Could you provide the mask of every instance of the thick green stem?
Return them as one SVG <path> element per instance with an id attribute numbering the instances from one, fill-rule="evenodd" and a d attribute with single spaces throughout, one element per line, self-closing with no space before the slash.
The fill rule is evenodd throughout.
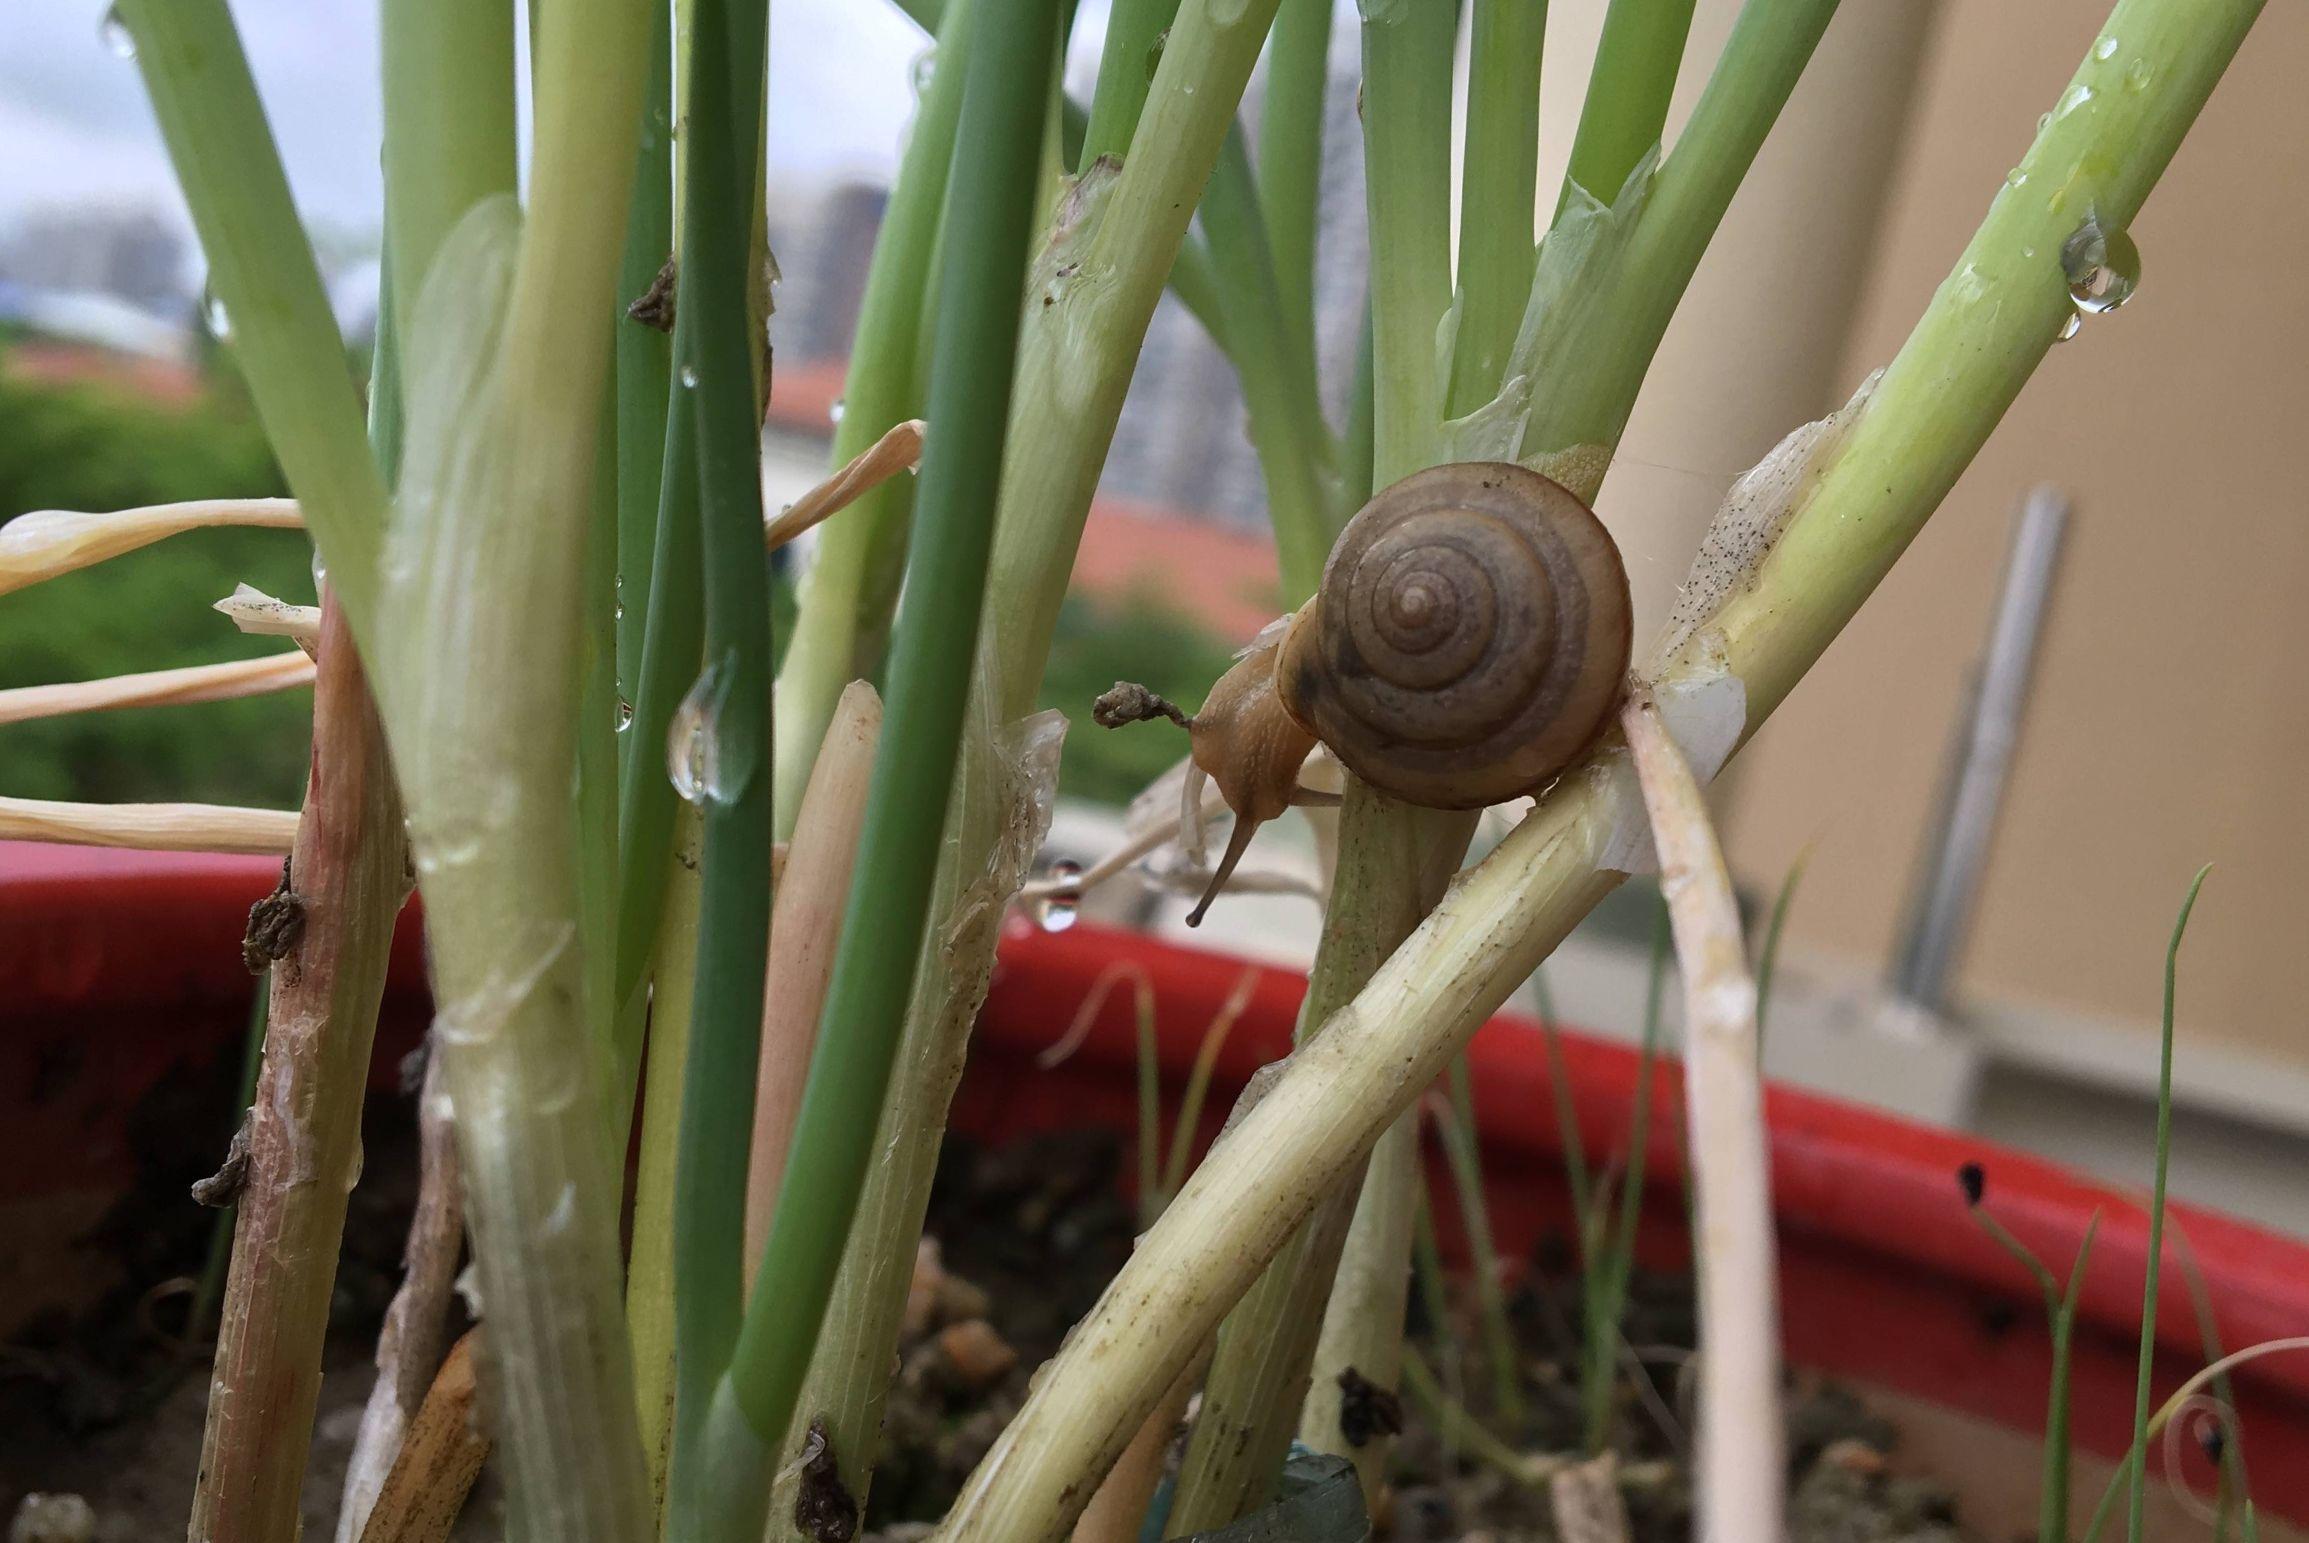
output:
<path id="1" fill-rule="evenodd" d="M 1187 0 L 1168 39 L 1138 134 L 1149 149 L 1120 168 L 1095 167 L 1068 192 L 1030 282 L 979 654 L 984 663 L 972 686 L 972 736 L 947 814 L 946 853 L 925 938 L 938 963 L 915 993 L 876 1141 L 884 1155 L 870 1177 L 801 1408 L 825 1415 L 846 1483 L 862 1494 L 937 1151 L 977 1004 L 986 989 L 1002 908 L 1034 851 L 1039 804 L 1022 758 L 1047 760 L 1046 731 L 1020 722 L 1032 711 L 1067 578 L 1136 354 L 1192 211 L 1205 186 L 1273 13 L 1267 0 L 1240 9 L 1225 0 Z M 781 1450 L 781 1467 L 802 1439 L 796 1427 Z"/>
<path id="2" fill-rule="evenodd" d="M 1375 392 L 1374 486 L 1384 488 L 1433 462 L 1444 400 L 1436 347 L 1437 328 L 1450 302 L 1449 148 L 1455 13 L 1450 5 L 1365 5 L 1363 90 Z"/>
<path id="3" fill-rule="evenodd" d="M 1747 0 L 1697 106 L 1672 155 L 1661 164 L 1619 258 L 1572 315 L 1547 318 L 1559 357 L 1579 360 L 1579 368 L 1535 384 L 1543 394 L 1521 443 L 1524 456 L 1535 457 L 1585 446 L 1601 447 L 1595 478 L 1623 428 L 1665 329 L 1728 206 L 1836 9 L 1837 0 Z M 1608 202 L 1621 194 L 1624 181 L 1592 189 L 1594 197 Z"/>
<path id="4" fill-rule="evenodd" d="M 1224 278 L 1217 300 L 1248 412 L 1250 438 L 1256 448 L 1277 543 L 1287 605 L 1295 606 L 1314 593 L 1344 513 L 1339 507 L 1334 448 L 1321 411 L 1311 338 L 1303 352 L 1289 326 L 1247 153 L 1239 129 L 1230 131 L 1201 205 L 1201 222 Z"/>
<path id="5" fill-rule="evenodd" d="M 705 598 L 705 664 L 675 728 L 678 786 L 703 812 L 703 867 L 694 997 L 685 1063 L 675 1213 L 676 1411 L 667 1495 L 668 1525 L 677 1538 L 697 1535 L 721 1481 L 708 1467 L 703 1424 L 736 1342 L 742 1315 L 744 1207 L 770 910 L 770 848 L 768 567 L 763 543 L 752 273 L 750 239 L 767 36 L 767 0 L 698 0 L 693 19 L 680 305 L 697 323 L 682 329 L 681 386 L 693 395 Z"/>
<path id="6" fill-rule="evenodd" d="M 1079 173 L 1101 156 L 1123 156 L 1129 151 L 1147 96 L 1163 38 L 1179 11 L 1179 0 L 1117 0 L 1109 12 L 1096 83 L 1075 169 Z"/>
<path id="7" fill-rule="evenodd" d="M 833 436 L 832 465 L 843 465 L 898 422 L 919 415 L 925 302 L 953 158 L 954 138 L 979 0 L 952 0 L 939 24 L 934 72 L 921 102 L 871 259 L 845 389 L 845 410 Z M 914 478 L 896 478 L 878 487 L 825 527 L 801 590 L 799 614 L 779 675 L 776 696 L 776 830 L 789 836 L 808 774 L 842 688 L 874 670 L 896 595 L 916 488 Z"/>
<path id="8" fill-rule="evenodd" d="M 1416 1142 L 1385 1143 L 1359 1184 L 1342 1184 L 1223 1325 L 1173 1511 L 1173 1532 L 1224 1524 L 1266 1501 L 1291 1434 L 1310 1427 L 1329 1450 L 1346 1449 L 1336 1421 L 1336 1379 L 1352 1360 L 1359 1375 L 1394 1376 L 1394 1358 L 1381 1343 L 1401 1330 L 1401 1257 L 1409 1247 L 1404 1204 Z M 1438 6 L 1366 11 L 1364 111 L 1371 244 L 1376 468 L 1381 486 L 1432 462 L 1443 403 L 1434 338 L 1449 299 L 1448 183 L 1452 9 Z M 1317 1026 L 1353 996 L 1423 914 L 1422 879 L 1454 838 L 1443 873 L 1455 866 L 1473 826 L 1462 819 L 1413 810 L 1351 779 L 1340 821 L 1340 861 L 1301 1021 Z M 1319 1341 L 1345 1360 L 1317 1360 Z M 1375 1336 L 1371 1326 L 1391 1315 L 1392 1323 Z"/>
<path id="9" fill-rule="evenodd" d="M 1565 776 L 1490 858 L 1469 871 L 1349 1007 L 1296 1054 L 1263 1100 L 1216 1145 L 1055 1360 L 963 1491 L 940 1536 L 1032 1541 L 1062 1536 L 1074 1510 L 1218 1318 L 1476 1027 L 1622 877 L 1637 798 L 1623 749 L 1602 745 Z M 2258 13 L 2260 0 L 2122 0 L 2105 32 L 2117 45 L 2085 62 L 2076 81 L 2094 94 L 2048 126 L 2022 164 L 2028 183 L 2003 189 L 1967 251 L 1870 397 L 1856 409 L 1745 586 L 1704 612 L 1688 646 L 1653 660 L 1651 673 L 1668 696 L 1732 680 L 1745 698 L 1739 732 L 1753 731 L 1840 630 L 1939 503 L 2072 313 L 2058 252 L 2087 206 L 2112 230 L 2129 223 Z"/>
<path id="10" fill-rule="evenodd" d="M 707 1460 L 714 1464 L 718 1531 L 731 1538 L 759 1538 L 766 1498 L 768 1445 L 785 1434 L 813 1351 L 870 1158 L 931 903 L 946 796 L 958 759 L 1002 473 L 1012 369 L 1019 333 L 1016 303 L 1026 265 L 1037 163 L 1046 135 L 1045 101 L 1059 27 L 1056 0 L 985 0 L 986 45 L 971 57 L 956 145 L 957 179 L 938 290 L 938 328 L 921 496 L 925 517 L 909 558 L 910 600 L 895 633 L 885 730 L 819 1039 L 749 1311 L 715 1413 Z"/>
<path id="11" fill-rule="evenodd" d="M 1312 373 L 1315 357 L 1314 283 L 1324 123 L 1333 14 L 1332 0 L 1281 0 L 1267 51 L 1268 69 L 1259 127 L 1257 184 L 1276 277 L 1282 323 L 1295 366 L 1300 359 Z"/>
<path id="12" fill-rule="evenodd" d="M 1173 1536 L 1223 1525 L 1267 1501 L 1309 1393 L 1310 1370 L 1324 1326 L 1324 1310 L 1356 1210 L 1359 1184 L 1340 1184 L 1221 1327 L 1167 1530 Z M 1419 922 L 1423 879 L 1428 871 L 1418 813 L 1353 778 L 1345 792 L 1336 878 L 1300 1021 L 1312 1030 L 1352 999 L 1389 952 Z"/>
<path id="13" fill-rule="evenodd" d="M 654 5 L 650 76 L 641 114 L 633 193 L 618 278 L 615 327 L 617 538 L 615 581 L 616 671 L 621 727 L 627 726 L 639 687 L 650 602 L 658 516 L 666 459 L 666 427 L 672 378 L 670 341 L 664 331 L 624 312 L 648 292 L 673 252 L 670 6 Z"/>
<path id="14" fill-rule="evenodd" d="M 474 203 L 516 189 L 513 11 L 510 6 L 457 0 L 386 0 L 380 15 L 385 132 L 383 152 L 386 217 L 396 261 L 391 279 L 399 315 L 410 316 L 441 244 Z"/>
<path id="15" fill-rule="evenodd" d="M 230 317 L 233 356 L 363 653 L 373 650 L 379 558 L 387 503 L 386 487 L 366 436 L 358 391 L 225 0 L 120 0 L 114 12 L 136 43 L 136 58 L 209 267 L 208 289 Z"/>
<path id="16" fill-rule="evenodd" d="M 1497 392 L 1531 286 L 1535 260 L 1535 196 L 1539 131 L 1540 80 L 1547 0 L 1477 0 L 1470 43 L 1470 76 L 1460 202 L 1457 309 L 1453 334 L 1448 411 L 1454 417 L 1473 411 Z"/>
<path id="17" fill-rule="evenodd" d="M 1599 42 L 1557 212 L 1569 206 L 1574 185 L 1600 200 L 1609 201 L 1650 149 L 1661 140 L 1694 8 L 1694 0 L 1612 0 Z M 1689 128 L 1680 143 L 1696 142 Z"/>

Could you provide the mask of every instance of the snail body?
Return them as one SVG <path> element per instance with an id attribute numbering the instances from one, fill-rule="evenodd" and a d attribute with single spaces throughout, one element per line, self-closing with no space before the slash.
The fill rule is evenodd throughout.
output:
<path id="1" fill-rule="evenodd" d="M 1298 790 L 1299 769 L 1318 741 L 1364 782 L 1405 802 L 1443 809 L 1473 809 L 1542 790 L 1601 733 L 1622 690 L 1632 648 L 1632 616 L 1624 567 L 1610 535 L 1583 502 L 1556 482 L 1511 462 L 1445 464 L 1414 474 L 1379 493 L 1347 524 L 1329 556 L 1318 596 L 1247 649 L 1191 718 L 1142 690 L 1119 686 L 1100 701 L 1096 716 L 1105 725 L 1163 714 L 1190 729 L 1195 767 L 1215 781 L 1237 821 L 1226 854 L 1190 922 L 1196 922 L 1231 873 L 1256 826 L 1297 802 L 1320 801 Z"/>

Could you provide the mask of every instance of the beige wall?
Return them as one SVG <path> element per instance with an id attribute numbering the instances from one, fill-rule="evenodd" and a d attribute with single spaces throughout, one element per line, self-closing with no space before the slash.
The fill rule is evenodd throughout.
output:
<path id="1" fill-rule="evenodd" d="M 1744 878 L 1768 890 L 1801 849 L 1811 853 L 1790 941 L 1879 971 L 1887 957 L 1965 672 L 1979 645 L 2015 499 L 2046 478 L 2073 490 L 2078 513 L 1961 989 L 2153 1022 L 2164 938 L 2191 870 L 2216 860 L 2185 958 L 2183 1039 L 2221 1039 L 2309 1063 L 2309 685 L 2309 260 L 2309 4 L 2276 0 L 2133 229 L 2144 259 L 2138 297 L 2055 351 L 1929 528 L 1848 632 L 1753 745 L 1728 789 L 1729 847 Z M 1939 16 L 1829 399 L 1892 355 L 2107 14 L 2100 0 L 1947 0 Z M 1856 0 L 1832 32 L 1901 25 L 1910 0 Z M 1800 98 L 1782 132 L 1817 138 L 1807 114 L 1828 104 Z"/>

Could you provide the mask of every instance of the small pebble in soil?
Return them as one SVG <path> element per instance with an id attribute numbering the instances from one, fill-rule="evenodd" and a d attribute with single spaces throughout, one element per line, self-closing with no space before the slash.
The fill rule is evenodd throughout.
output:
<path id="1" fill-rule="evenodd" d="M 8 1537 L 9 1543 L 90 1543 L 96 1532 L 96 1516 L 88 1501 L 80 1495 L 31 1493 L 24 1496 L 11 1522 Z"/>

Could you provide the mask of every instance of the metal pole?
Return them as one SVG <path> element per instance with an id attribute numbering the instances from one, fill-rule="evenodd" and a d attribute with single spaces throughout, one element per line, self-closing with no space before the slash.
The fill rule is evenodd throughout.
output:
<path id="1" fill-rule="evenodd" d="M 2065 492 L 2049 484 L 2031 490 L 2016 518 L 1985 653 L 1974 673 L 1937 803 L 1939 809 L 1911 896 L 1891 988 L 1897 996 L 1935 1013 L 1943 1007 L 1951 975 L 1967 937 L 2028 698 L 2046 608 L 2059 565 L 2070 508 Z"/>

